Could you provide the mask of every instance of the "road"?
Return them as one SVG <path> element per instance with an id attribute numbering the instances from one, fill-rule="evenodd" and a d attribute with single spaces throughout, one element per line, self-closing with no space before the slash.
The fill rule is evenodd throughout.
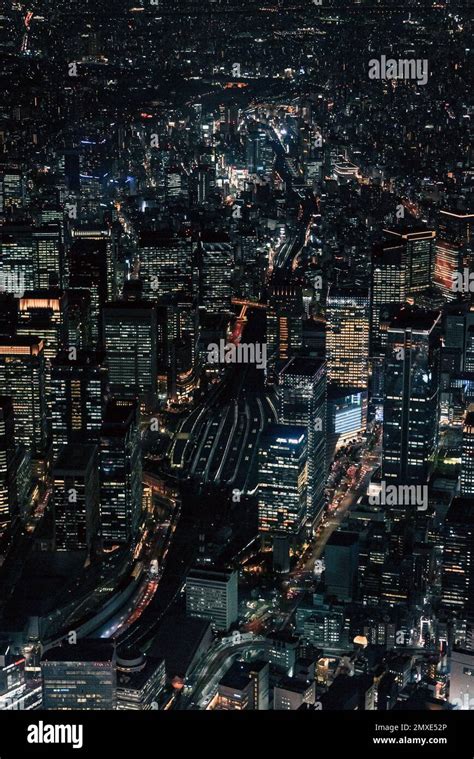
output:
<path id="1" fill-rule="evenodd" d="M 305 556 L 302 565 L 297 566 L 292 575 L 304 574 L 314 571 L 314 564 L 316 560 L 321 558 L 327 543 L 331 536 L 341 525 L 351 508 L 357 501 L 360 497 L 366 493 L 373 471 L 377 468 L 378 463 L 374 464 L 369 467 L 357 486 L 343 497 L 335 513 L 326 522 L 315 542 L 313 544 L 309 555 Z"/>
<path id="2" fill-rule="evenodd" d="M 219 680 L 230 665 L 233 658 L 239 653 L 268 649 L 271 643 L 263 638 L 255 637 L 252 641 L 235 644 L 228 644 L 223 647 L 214 645 L 207 654 L 191 677 L 189 694 L 181 700 L 180 709 L 187 709 L 192 702 L 204 707 L 214 694 Z"/>

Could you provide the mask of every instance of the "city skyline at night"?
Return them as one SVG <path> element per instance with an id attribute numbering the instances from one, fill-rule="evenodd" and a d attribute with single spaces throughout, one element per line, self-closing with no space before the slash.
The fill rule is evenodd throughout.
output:
<path id="1" fill-rule="evenodd" d="M 408 711 L 449 713 L 474 710 L 474 286 L 472 102 L 469 77 L 473 27 L 466 3 L 409 0 L 392 5 L 377 2 L 230 1 L 98 0 L 8 0 L 0 12 L 0 500 L 0 711 L 23 710 L 34 722 L 37 710 L 52 711 L 184 712 L 268 711 L 376 713 L 381 734 L 386 716 Z M 41 722 L 29 743 L 46 742 L 47 722 Z"/>

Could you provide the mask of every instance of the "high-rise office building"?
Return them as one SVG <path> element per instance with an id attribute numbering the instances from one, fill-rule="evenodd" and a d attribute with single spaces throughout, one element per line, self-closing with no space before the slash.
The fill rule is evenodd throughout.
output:
<path id="1" fill-rule="evenodd" d="M 383 353 L 385 345 L 384 335 L 380 330 L 380 312 L 384 305 L 391 304 L 403 304 L 406 299 L 406 246 L 402 243 L 384 242 L 373 247 L 372 262 L 370 300 L 371 332 L 371 356 L 377 356 Z"/>
<path id="2" fill-rule="evenodd" d="M 197 384 L 196 370 L 197 366 L 197 342 L 199 334 L 198 313 L 192 298 L 188 295 L 181 296 L 175 294 L 160 298 L 157 308 L 158 330 L 158 351 L 159 375 L 166 375 L 167 381 L 167 397 L 175 402 L 191 395 Z"/>
<path id="3" fill-rule="evenodd" d="M 44 345 L 45 373 L 45 388 L 47 405 L 49 414 L 52 402 L 51 373 L 51 362 L 63 345 L 66 337 L 67 296 L 59 290 L 47 290 L 43 291 L 27 291 L 19 301 L 19 318 L 16 334 L 34 336 L 41 339 Z"/>
<path id="4" fill-rule="evenodd" d="M 122 395 L 138 396 L 142 402 L 153 404 L 157 387 L 157 316 L 154 304 L 143 301 L 117 301 L 113 303 L 107 303 L 103 311 L 104 343 L 109 371 L 109 381 L 112 392 Z"/>
<path id="5" fill-rule="evenodd" d="M 22 442 L 36 457 L 44 454 L 46 448 L 48 435 L 46 410 L 45 387 L 44 341 L 35 337 L 22 336 L 20 337 L 5 337 L 0 340 L 0 394 L 12 396 L 14 410 L 16 434 L 17 441 Z"/>
<path id="6" fill-rule="evenodd" d="M 388 329 L 384 402 L 384 412 L 382 470 L 385 480 L 402 485 L 426 483 L 430 472 L 432 459 L 438 439 L 439 400 L 440 330 L 440 313 L 407 308 L 401 308 Z"/>
<path id="7" fill-rule="evenodd" d="M 5 225 L 0 233 L 2 254 L 1 265 L 1 270 L 21 273 L 24 278 L 23 285 L 24 289 L 47 289 L 53 286 L 62 286 L 64 269 L 64 250 L 62 230 L 60 225 L 54 223 L 36 227 L 13 225 Z"/>
<path id="8" fill-rule="evenodd" d="M 358 563 L 359 557 L 359 538 L 358 533 L 343 531 L 339 530 L 333 533 L 328 540 L 324 553 L 325 568 L 324 581 L 328 595 L 336 596 L 338 600 L 349 602 L 356 600 Z"/>
<path id="9" fill-rule="evenodd" d="M 198 297 L 199 306 L 205 308 L 207 312 L 214 313 L 231 311 L 232 279 L 234 268 L 234 255 L 232 247 L 226 235 L 203 235 L 196 248 L 194 258 L 193 288 Z"/>
<path id="10" fill-rule="evenodd" d="M 459 296 L 454 288 L 454 284 L 458 273 L 462 273 L 464 268 L 464 262 L 462 253 L 459 247 L 439 237 L 438 237 L 436 244 L 434 271 L 434 283 L 439 289 L 446 300 L 456 300 Z"/>
<path id="11" fill-rule="evenodd" d="M 117 301 L 106 305 L 103 311 L 104 341 L 111 391 L 117 394 L 138 397 L 142 402 L 152 404 L 155 398 L 157 387 L 157 315 L 154 303 L 143 301 Z"/>
<path id="12" fill-rule="evenodd" d="M 249 129 L 246 139 L 246 163 L 249 174 L 256 174 L 263 175 L 271 171 L 273 163 L 273 151 L 270 144 L 267 130 L 259 127 L 256 123 L 254 128 Z"/>
<path id="13" fill-rule="evenodd" d="M 367 425 L 367 391 L 354 388 L 339 388 L 331 384 L 328 388 L 327 411 L 327 438 L 328 458 L 332 459 L 333 454 L 336 448 L 352 439 L 365 430 Z"/>
<path id="14" fill-rule="evenodd" d="M 90 291 L 92 346 L 95 348 L 102 337 L 102 314 L 101 310 L 109 298 L 109 288 L 107 264 L 107 239 L 93 239 L 79 237 L 73 241 L 69 251 L 68 260 L 68 268 L 69 290 Z"/>
<path id="15" fill-rule="evenodd" d="M 267 318 L 267 352 L 270 360 L 282 360 L 290 358 L 298 353 L 302 345 L 302 336 L 304 311 L 302 290 L 301 286 L 288 283 L 284 284 L 275 283 L 270 290 L 268 299 Z"/>
<path id="16" fill-rule="evenodd" d="M 195 203 L 203 203 L 207 201 L 211 192 L 214 190 L 215 186 L 216 172 L 214 166 L 204 165 L 198 165 L 193 171 L 190 177 L 189 185 L 190 189 L 190 195 Z"/>
<path id="17" fill-rule="evenodd" d="M 422 227 L 411 227 L 401 226 L 395 229 L 385 229 L 384 233 L 389 242 L 404 245 L 406 249 L 405 258 L 405 264 L 406 270 L 405 279 L 406 293 L 415 294 L 429 288 L 433 281 L 435 257 L 435 244 L 436 232 Z"/>
<path id="18" fill-rule="evenodd" d="M 473 248 L 473 237 L 472 230 L 474 219 L 474 213 L 461 213 L 445 210 L 440 210 L 438 218 L 438 232 L 436 240 L 435 265 L 435 272 L 434 279 L 435 283 L 447 300 L 455 300 L 460 296 L 453 287 L 456 276 L 467 268 L 470 272 L 472 268 L 471 259 Z"/>
<path id="19" fill-rule="evenodd" d="M 219 571 L 212 569 L 195 568 L 189 572 L 186 579 L 186 612 L 188 616 L 208 619 L 217 630 L 226 631 L 238 620 L 238 573 L 234 571 Z"/>
<path id="20" fill-rule="evenodd" d="M 132 544 L 136 538 L 140 524 L 142 505 L 142 487 L 141 442 L 138 403 L 132 399 L 119 399 L 115 398 L 108 401 L 105 407 L 100 437 L 100 510 L 101 532 L 104 541 L 111 544 L 121 543 Z"/>
<path id="21" fill-rule="evenodd" d="M 0 536 L 4 533 L 18 516 L 18 502 L 16 478 L 16 460 L 14 430 L 14 418 L 12 397 L 0 396 Z"/>
<path id="22" fill-rule="evenodd" d="M 281 371 L 278 378 L 278 421 L 285 425 L 305 426 L 307 434 L 308 482 L 307 491 L 307 513 L 308 527 L 321 517 L 324 505 L 324 490 L 327 473 L 326 448 L 326 363 L 320 359 L 294 357 L 290 360 Z"/>
<path id="23" fill-rule="evenodd" d="M 468 409 L 464 420 L 462 436 L 461 472 L 460 479 L 460 490 L 462 495 L 467 496 L 474 496 L 474 404 L 471 404 Z"/>
<path id="24" fill-rule="evenodd" d="M 230 667 L 218 683 L 216 710 L 269 710 L 269 662 L 258 660 L 250 662 L 236 661 Z"/>
<path id="25" fill-rule="evenodd" d="M 97 639 L 80 640 L 74 645 L 67 644 L 49 649 L 43 656 L 41 662 L 42 690 L 42 708 L 46 710 L 110 710 L 116 708 L 116 658 L 114 646 L 108 641 Z"/>
<path id="26" fill-rule="evenodd" d="M 20 167 L 14 163 L 3 167 L 0 171 L 0 212 L 7 216 L 12 209 L 21 208 L 24 202 L 25 196 L 25 190 L 26 180 Z"/>
<path id="27" fill-rule="evenodd" d="M 56 551 L 91 551 L 99 533 L 99 488 L 98 465 L 98 450 L 96 445 L 86 445 L 72 443 L 62 448 L 53 468 L 53 495 Z"/>
<path id="28" fill-rule="evenodd" d="M 77 289 L 67 289 L 67 308 L 66 333 L 65 344 L 69 347 L 74 347 L 78 350 L 92 348 L 93 343 L 92 334 L 92 323 L 91 294 L 89 290 L 77 288 Z"/>
<path id="29" fill-rule="evenodd" d="M 293 677 L 284 677 L 274 686 L 273 695 L 273 709 L 280 711 L 298 710 L 305 704 L 314 704 L 315 698 L 315 681 L 309 682 Z"/>
<path id="30" fill-rule="evenodd" d="M 452 303 L 447 305 L 444 310 L 444 336 L 443 355 L 444 363 L 449 360 L 448 366 L 452 372 L 474 372 L 474 309 L 467 303 Z"/>
<path id="31" fill-rule="evenodd" d="M 307 516 L 307 428 L 280 424 L 270 424 L 262 434 L 258 455 L 258 494 L 259 530 L 264 540 L 271 540 L 274 533 L 287 533 L 295 542 L 300 538 Z"/>
<path id="32" fill-rule="evenodd" d="M 139 250 L 139 274 L 143 287 L 143 294 L 145 299 L 156 299 L 162 296 L 177 293 L 191 293 L 192 279 L 192 241 L 187 237 L 174 235 L 170 232 L 152 231 L 143 231 L 140 237 Z"/>
<path id="33" fill-rule="evenodd" d="M 450 210 L 440 210 L 438 220 L 438 237 L 455 245 L 459 246 L 462 252 L 471 253 L 474 237 L 473 233 L 474 219 L 474 213 L 467 213 Z"/>
<path id="34" fill-rule="evenodd" d="M 111 225 L 83 226 L 74 227 L 71 231 L 74 249 L 73 255 L 73 269 L 71 269 L 71 275 L 78 272 L 76 265 L 82 256 L 88 258 L 89 254 L 95 250 L 97 255 L 101 258 L 100 266 L 103 266 L 104 255 L 105 255 L 107 300 L 112 300 L 119 297 L 123 286 L 125 269 L 122 259 L 121 244 L 121 236 L 122 230 L 120 224 L 116 223 Z M 106 293 L 102 292 L 102 299 Z M 103 281 L 100 287 L 104 287 Z"/>
<path id="35" fill-rule="evenodd" d="M 33 234 L 34 247 L 33 252 L 34 290 L 47 289 L 53 286 L 63 287 L 64 263 L 64 250 L 62 229 L 60 224 L 54 223 L 34 229 Z"/>
<path id="36" fill-rule="evenodd" d="M 60 352 L 51 362 L 51 407 L 53 450 L 55 457 L 64 444 L 79 442 L 99 442 L 102 419 L 102 411 L 107 390 L 108 373 L 103 361 L 103 356 L 95 351 L 68 350 Z"/>
<path id="37" fill-rule="evenodd" d="M 345 290 L 331 288 L 328 295 L 327 304 L 327 347 L 328 379 L 339 386 L 367 388 L 368 382 L 369 330 L 369 304 L 367 291 Z"/>
<path id="38" fill-rule="evenodd" d="M 474 618 L 474 503 L 471 497 L 455 497 L 451 503 L 445 518 L 443 528 L 443 552 L 441 582 L 441 603 L 444 608 L 456 613 L 458 619 Z"/>
<path id="39" fill-rule="evenodd" d="M 166 681 L 165 664 L 165 659 L 143 654 L 138 649 L 119 649 L 116 660 L 117 670 L 117 710 L 143 710 L 158 709 L 161 694 L 165 686 Z"/>

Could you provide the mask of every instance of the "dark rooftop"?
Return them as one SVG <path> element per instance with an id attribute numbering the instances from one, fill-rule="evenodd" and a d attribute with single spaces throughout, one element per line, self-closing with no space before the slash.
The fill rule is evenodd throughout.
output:
<path id="1" fill-rule="evenodd" d="M 115 652 L 113 643 L 100 639 L 79 639 L 76 644 L 66 644 L 52 648 L 43 654 L 42 662 L 112 662 Z"/>

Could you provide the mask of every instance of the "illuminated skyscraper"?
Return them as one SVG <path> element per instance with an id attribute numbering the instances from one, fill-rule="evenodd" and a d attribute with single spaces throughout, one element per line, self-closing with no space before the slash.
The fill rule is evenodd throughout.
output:
<path id="1" fill-rule="evenodd" d="M 269 172 L 272 168 L 274 155 L 269 141 L 268 134 L 266 130 L 255 125 L 255 127 L 250 129 L 246 139 L 246 163 L 249 174 L 256 174 L 263 175 Z"/>
<path id="2" fill-rule="evenodd" d="M 45 372 L 45 389 L 48 408 L 48 414 L 52 403 L 51 386 L 51 363 L 53 359 L 64 344 L 66 332 L 67 296 L 58 290 L 26 291 L 23 297 L 18 300 L 19 316 L 17 331 L 17 335 L 26 335 L 40 337 L 44 344 Z"/>
<path id="3" fill-rule="evenodd" d="M 459 497 L 453 499 L 445 519 L 443 530 L 444 537 L 443 546 L 442 573 L 441 577 L 442 585 L 441 602 L 444 608 L 455 611 L 458 619 L 474 618 L 474 505 L 471 497 Z"/>
<path id="4" fill-rule="evenodd" d="M 366 429 L 367 421 L 367 391 L 358 389 L 340 388 L 331 384 L 328 388 L 327 423 L 328 451 L 334 452 L 335 447 L 344 444 L 355 437 Z"/>
<path id="5" fill-rule="evenodd" d="M 465 496 L 474 496 L 474 405 L 470 404 L 464 422 L 462 440 L 461 471 L 460 484 L 461 494 Z"/>
<path id="6" fill-rule="evenodd" d="M 440 314 L 436 312 L 425 312 L 402 307 L 388 329 L 385 377 L 383 446 L 382 470 L 384 479 L 399 484 L 422 484 L 427 482 L 438 437 L 439 401 L 440 319 Z"/>
<path id="7" fill-rule="evenodd" d="M 441 239 L 446 240 L 459 246 L 461 250 L 468 252 L 472 252 L 473 239 L 474 213 L 465 213 L 445 210 L 441 210 L 439 214 L 438 227 L 438 234 Z"/>
<path id="8" fill-rule="evenodd" d="M 327 345 L 328 379 L 340 387 L 350 387 L 367 388 L 368 382 L 369 328 L 369 306 L 368 295 L 366 291 L 338 290 L 331 287 L 327 301 Z"/>
<path id="9" fill-rule="evenodd" d="M 14 426 L 13 405 L 11 397 L 0 396 L 0 536 L 18 516 L 18 503 L 16 479 L 15 454 Z"/>
<path id="10" fill-rule="evenodd" d="M 33 289 L 35 281 L 34 264 L 34 256 L 33 252 L 35 245 L 33 238 L 33 228 L 29 227 L 7 224 L 2 227 L 0 231 L 0 249 L 2 254 L 0 261 L 0 271 L 5 278 L 9 273 L 19 283 L 21 282 L 20 294 L 22 289 Z"/>
<path id="11" fill-rule="evenodd" d="M 99 489 L 98 466 L 98 450 L 96 445 L 83 445 L 75 443 L 63 446 L 54 465 L 53 474 L 53 502 L 55 526 L 55 541 L 56 551 L 91 551 L 99 533 Z"/>
<path id="12" fill-rule="evenodd" d="M 326 402 L 327 398 L 326 381 L 326 363 L 320 359 L 294 357 L 288 362 L 280 373 L 278 379 L 278 396 L 279 402 L 278 417 L 281 424 L 302 426 L 306 429 L 308 473 L 307 496 L 307 518 L 309 527 L 321 517 L 324 504 L 324 490 L 327 473 L 326 452 Z"/>
<path id="13" fill-rule="evenodd" d="M 199 334 L 198 321 L 198 311 L 192 298 L 188 294 L 181 295 L 174 294 L 160 298 L 157 309 L 158 327 L 158 350 L 160 374 L 166 372 L 168 397 L 176 401 L 183 397 L 190 395 L 197 384 L 195 372 L 197 352 L 197 338 Z"/>
<path id="14" fill-rule="evenodd" d="M 406 246 L 402 243 L 385 242 L 374 247 L 372 255 L 372 284 L 370 292 L 371 299 L 370 303 L 371 325 L 371 356 L 377 356 L 384 352 L 384 336 L 380 331 L 380 309 L 387 304 L 404 304 L 406 297 Z"/>
<path id="15" fill-rule="evenodd" d="M 89 349 L 93 347 L 92 332 L 92 317 L 91 294 L 89 290 L 78 288 L 76 289 L 67 289 L 67 322 L 66 345 L 78 349 Z"/>
<path id="16" fill-rule="evenodd" d="M 280 424 L 270 424 L 261 437 L 258 458 L 258 494 L 259 530 L 265 542 L 270 542 L 274 533 L 285 533 L 291 536 L 296 544 L 302 536 L 302 531 L 307 515 L 307 483 L 308 477 L 307 454 L 307 434 L 306 427 Z"/>
<path id="17" fill-rule="evenodd" d="M 41 662 L 42 690 L 42 708 L 48 710 L 110 710 L 116 708 L 116 658 L 114 645 L 108 641 L 97 639 L 83 639 L 72 645 L 59 646 L 49 649 L 43 656 Z"/>
<path id="18" fill-rule="evenodd" d="M 471 257 L 473 249 L 473 239 L 472 228 L 474 220 L 474 214 L 464 214 L 443 210 L 439 212 L 438 231 L 436 242 L 435 275 L 434 280 L 444 296 L 448 300 L 455 300 L 460 295 L 452 288 L 456 275 L 463 272 L 465 268 L 472 271 Z"/>
<path id="19" fill-rule="evenodd" d="M 139 257 L 140 263 L 139 274 L 143 287 L 143 294 L 145 299 L 155 299 L 161 296 L 176 293 L 191 293 L 192 271 L 192 243 L 189 238 L 182 236 L 173 236 L 171 232 L 145 231 L 141 234 L 140 240 Z"/>
<path id="20" fill-rule="evenodd" d="M 109 379 L 112 392 L 122 395 L 138 396 L 142 401 L 153 403 L 157 387 L 157 317 L 154 303 L 143 301 L 117 301 L 106 305 L 103 311 L 104 336 L 103 340 L 106 352 L 106 359 L 109 372 Z"/>
<path id="21" fill-rule="evenodd" d="M 51 367 L 51 377 L 52 397 L 51 408 L 53 443 L 53 451 L 56 457 L 62 445 L 77 442 L 98 442 L 102 420 L 102 410 L 106 393 L 108 374 L 101 355 L 92 351 L 62 351 L 53 359 Z"/>
<path id="22" fill-rule="evenodd" d="M 161 693 L 166 684 L 165 663 L 164 659 L 146 655 L 135 649 L 121 649 L 117 655 L 117 710 L 146 710 L 157 709 Z"/>
<path id="23" fill-rule="evenodd" d="M 0 233 L 2 240 L 2 268 L 20 269 L 25 275 L 25 289 L 47 289 L 53 286 L 62 286 L 62 281 L 64 266 L 64 249 L 62 232 L 60 224 L 53 223 L 37 227 L 5 225 Z"/>
<path id="24" fill-rule="evenodd" d="M 131 399 L 111 399 L 107 403 L 104 413 L 100 439 L 100 514 L 102 539 L 111 545 L 123 543 L 131 545 L 136 538 L 140 524 L 142 508 L 142 486 L 141 441 L 139 422 L 139 414 L 137 402 Z"/>
<path id="25" fill-rule="evenodd" d="M 235 661 L 223 676 L 218 684 L 218 694 L 216 710 L 267 710 L 269 699 L 269 662 L 256 660 L 252 662 Z"/>
<path id="26" fill-rule="evenodd" d="M 384 232 L 390 242 L 394 244 L 402 244 L 406 247 L 405 262 L 406 269 L 405 282 L 407 294 L 414 294 L 430 287 L 433 280 L 435 256 L 435 244 L 436 232 L 421 227 L 417 228 L 400 227 L 396 229 L 385 229 Z"/>
<path id="27" fill-rule="evenodd" d="M 238 573 L 234 571 L 219 571 L 212 569 L 205 569 L 197 568 L 191 570 L 186 577 L 186 612 L 188 616 L 208 619 L 217 630 L 226 631 L 238 620 Z"/>
<path id="28" fill-rule="evenodd" d="M 447 300 L 456 300 L 459 294 L 452 288 L 458 273 L 463 271 L 463 258 L 459 249 L 457 246 L 438 237 L 436 247 L 435 260 L 434 281 L 436 285 Z"/>
<path id="29" fill-rule="evenodd" d="M 36 456 L 43 454 L 46 448 L 47 440 L 47 425 L 45 387 L 44 343 L 41 339 L 28 336 L 4 338 L 0 339 L 0 394 L 12 396 L 14 410 L 16 434 L 17 441 L 21 442 Z"/>
<path id="30" fill-rule="evenodd" d="M 124 280 L 124 264 L 121 258 L 121 228 L 118 223 L 111 226 L 82 226 L 73 228 L 71 232 L 78 258 L 88 255 L 87 251 L 91 252 L 96 250 L 98 255 L 102 260 L 100 265 L 103 265 L 104 250 L 105 252 L 106 280 L 106 298 L 111 301 L 120 295 Z M 101 292 L 102 304 L 105 293 L 101 282 L 102 294 Z M 71 270 L 71 274 L 79 272 L 75 267 Z M 84 243 L 84 245 L 76 245 L 76 243 Z"/>
<path id="31" fill-rule="evenodd" d="M 451 371 L 462 372 L 474 372 L 474 309 L 469 302 L 447 304 L 444 310 L 444 338 L 443 353 L 444 367 L 450 368 Z"/>
<path id="32" fill-rule="evenodd" d="M 92 344 L 95 349 L 101 337 L 102 314 L 101 310 L 109 298 L 109 288 L 107 264 L 107 252 L 108 248 L 107 239 L 98 239 L 78 236 L 70 247 L 68 258 L 69 270 L 69 290 L 86 290 L 90 292 Z"/>
<path id="33" fill-rule="evenodd" d="M 285 284 L 275 284 L 270 288 L 267 313 L 267 348 L 270 360 L 287 359 L 297 354 L 302 345 L 303 318 L 304 314 L 302 290 L 300 286 L 287 283 Z"/>
<path id="34" fill-rule="evenodd" d="M 232 247 L 226 235 L 215 235 L 206 234 L 198 244 L 195 252 L 194 275 L 194 289 L 198 297 L 198 304 L 210 313 L 215 313 L 229 311 L 231 307 L 232 286 L 231 282 L 234 269 L 234 255 Z"/>
<path id="35" fill-rule="evenodd" d="M 11 164 L 4 167 L 0 172 L 0 213 L 7 215 L 11 209 L 22 207 L 25 197 L 25 180 L 19 166 Z"/>

